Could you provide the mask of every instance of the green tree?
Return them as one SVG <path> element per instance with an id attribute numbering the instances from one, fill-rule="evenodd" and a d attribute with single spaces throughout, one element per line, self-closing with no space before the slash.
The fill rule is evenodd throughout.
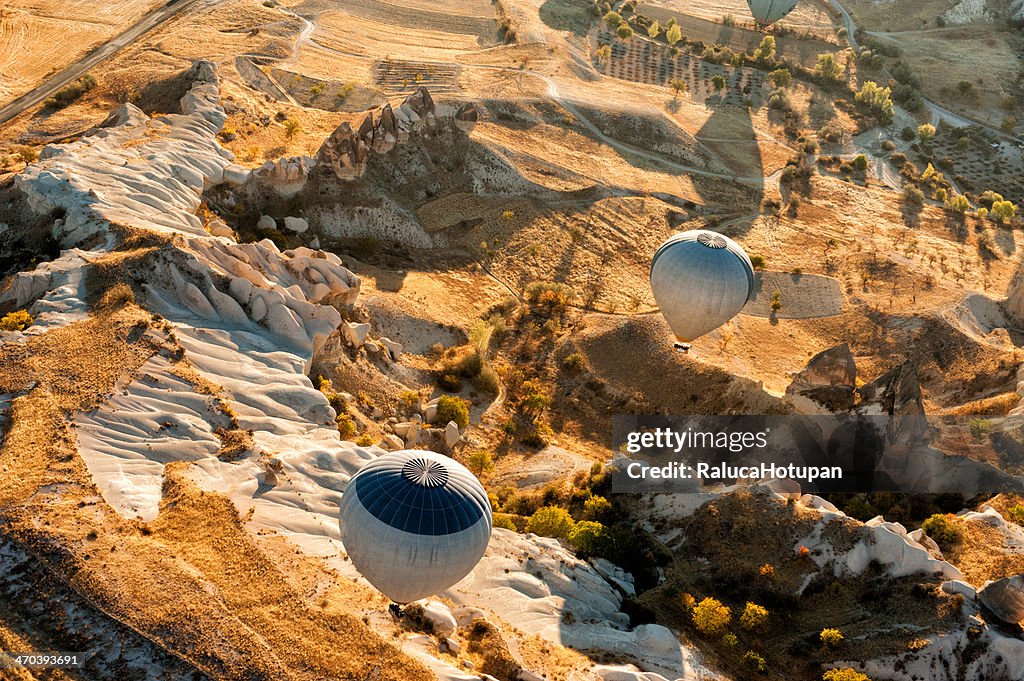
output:
<path id="1" fill-rule="evenodd" d="M 945 208 L 951 212 L 959 214 L 965 214 L 970 207 L 969 201 L 965 196 L 958 194 L 954 194 L 947 197 Z"/>
<path id="2" fill-rule="evenodd" d="M 632 28 L 626 23 L 621 23 L 616 30 L 617 37 L 624 41 L 630 39 L 634 33 Z"/>
<path id="3" fill-rule="evenodd" d="M 774 37 L 769 35 L 764 37 L 759 45 L 755 50 L 753 54 L 754 59 L 759 61 L 766 62 L 773 60 L 776 54 L 776 41 Z"/>
<path id="4" fill-rule="evenodd" d="M 682 31 L 680 27 L 677 23 L 672 23 L 666 33 L 666 40 L 668 44 L 674 46 L 682 39 Z"/>
<path id="5" fill-rule="evenodd" d="M 895 114 L 891 94 L 891 89 L 887 87 L 882 87 L 873 81 L 866 81 L 855 96 L 855 101 L 865 109 L 878 118 L 883 125 L 887 125 L 892 122 Z"/>
<path id="6" fill-rule="evenodd" d="M 860 173 L 866 172 L 868 168 L 869 163 L 867 157 L 863 154 L 857 154 L 852 161 L 852 165 L 855 170 Z"/>
<path id="7" fill-rule="evenodd" d="M 818 55 L 816 64 L 814 68 L 815 75 L 821 80 L 826 83 L 830 83 L 838 80 L 842 72 L 842 68 L 833 53 L 823 53 Z"/>
<path id="8" fill-rule="evenodd" d="M 712 85 L 716 92 L 720 92 L 725 89 L 726 85 L 726 79 L 721 75 L 715 75 L 712 79 Z"/>
<path id="9" fill-rule="evenodd" d="M 622 15 L 614 11 L 610 11 L 604 15 L 603 19 L 609 26 L 616 27 L 623 23 Z"/>
<path id="10" fill-rule="evenodd" d="M 576 524 L 568 512 L 563 508 L 552 506 L 547 506 L 539 509 L 531 516 L 526 528 L 527 532 L 542 536 L 563 539 L 568 539 Z"/>
<path id="11" fill-rule="evenodd" d="M 611 56 L 611 49 L 610 45 L 601 45 L 595 52 L 595 56 L 598 62 L 601 63 L 606 62 Z"/>
<path id="12" fill-rule="evenodd" d="M 480 476 L 492 470 L 494 466 L 493 458 L 489 450 L 484 449 L 480 449 L 473 452 L 470 456 L 468 462 L 468 467 L 475 475 Z"/>
<path id="13" fill-rule="evenodd" d="M 731 609 L 712 597 L 706 597 L 693 608 L 692 615 L 693 622 L 698 631 L 707 636 L 717 636 L 722 634 L 728 626 L 731 620 Z"/>
<path id="14" fill-rule="evenodd" d="M 283 125 L 286 139 L 291 140 L 301 131 L 301 124 L 296 120 L 289 118 L 284 121 Z"/>
<path id="15" fill-rule="evenodd" d="M 688 92 L 689 88 L 687 82 L 680 79 L 676 79 L 671 82 L 671 87 L 674 93 L 673 99 L 677 100 L 680 95 Z"/>
<path id="16" fill-rule="evenodd" d="M 990 213 L 992 217 L 996 222 L 1000 223 L 1012 221 L 1016 214 L 1017 206 L 1008 200 L 998 200 L 993 202 Z"/>
<path id="17" fill-rule="evenodd" d="M 935 126 L 929 123 L 924 123 L 918 127 L 917 133 L 919 140 L 923 143 L 927 143 L 935 136 L 936 132 Z"/>
<path id="18" fill-rule="evenodd" d="M 788 88 L 792 82 L 792 74 L 787 68 L 780 68 L 769 73 L 768 78 L 776 88 Z"/>
<path id="19" fill-rule="evenodd" d="M 650 25 L 647 32 L 649 37 L 653 39 L 657 38 L 661 32 L 661 27 L 658 21 L 654 20 Z"/>

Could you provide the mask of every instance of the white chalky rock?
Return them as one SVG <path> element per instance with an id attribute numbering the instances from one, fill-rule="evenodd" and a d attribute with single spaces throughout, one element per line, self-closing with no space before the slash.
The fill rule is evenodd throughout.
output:
<path id="1" fill-rule="evenodd" d="M 392 360 L 397 361 L 401 355 L 404 345 L 383 337 L 378 340 L 388 351 Z"/>
<path id="2" fill-rule="evenodd" d="M 348 322 L 342 327 L 346 340 L 357 348 L 362 347 L 366 341 L 370 328 L 370 324 L 362 323 Z"/>
<path id="3" fill-rule="evenodd" d="M 305 232 L 309 229 L 309 225 L 307 219 L 288 216 L 284 220 L 284 224 L 285 228 L 293 232 L 300 234 Z"/>
<path id="4" fill-rule="evenodd" d="M 276 220 L 272 217 L 268 215 L 262 215 L 258 220 L 255 227 L 260 230 L 277 230 L 277 225 Z"/>
<path id="5" fill-rule="evenodd" d="M 435 600 L 428 600 L 421 603 L 423 610 L 423 614 L 426 620 L 432 624 L 434 634 L 443 637 L 450 637 L 455 633 L 457 626 L 456 620 L 447 606 L 440 602 Z"/>
<path id="6" fill-rule="evenodd" d="M 248 169 L 234 164 L 230 164 L 224 168 L 223 175 L 225 183 L 235 187 L 242 186 L 248 181 L 250 173 Z"/>
<path id="7" fill-rule="evenodd" d="M 450 450 L 454 448 L 461 440 L 461 435 L 458 424 L 454 421 L 449 421 L 444 430 L 445 445 Z"/>

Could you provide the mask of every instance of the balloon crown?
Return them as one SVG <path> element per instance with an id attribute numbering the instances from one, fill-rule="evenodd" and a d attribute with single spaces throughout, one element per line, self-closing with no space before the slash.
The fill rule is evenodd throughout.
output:
<path id="1" fill-rule="evenodd" d="M 440 463 L 422 458 L 415 458 L 404 464 L 402 468 L 402 475 L 411 482 L 422 487 L 440 487 L 446 485 L 449 479 L 449 474 L 446 468 Z"/>
<path id="2" fill-rule="evenodd" d="M 727 247 L 727 241 L 720 235 L 706 232 L 702 232 L 697 238 L 698 243 L 709 248 L 718 249 L 723 249 Z"/>

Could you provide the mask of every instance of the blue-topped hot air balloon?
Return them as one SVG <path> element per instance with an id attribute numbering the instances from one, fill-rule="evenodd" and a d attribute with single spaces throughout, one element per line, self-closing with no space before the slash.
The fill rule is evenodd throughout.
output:
<path id="1" fill-rule="evenodd" d="M 739 313 L 755 293 L 755 275 L 750 259 L 737 243 L 721 234 L 696 229 L 672 236 L 661 245 L 653 257 L 650 277 L 652 291 L 662 313 L 676 337 L 678 348 L 688 351 L 690 342 L 722 325 Z"/>
<path id="2" fill-rule="evenodd" d="M 796 6 L 799 0 L 748 0 L 748 6 L 753 17 L 757 23 L 761 28 L 765 28 L 781 19 L 790 13 Z"/>
<path id="3" fill-rule="evenodd" d="M 343 544 L 355 567 L 377 589 L 396 603 L 403 604 L 418 600 L 449 588 L 469 573 L 484 554 L 491 534 L 492 516 L 487 493 L 477 478 L 463 466 L 451 458 L 428 451 L 406 450 L 383 455 L 363 466 L 350 481 L 340 502 L 340 525 Z"/>

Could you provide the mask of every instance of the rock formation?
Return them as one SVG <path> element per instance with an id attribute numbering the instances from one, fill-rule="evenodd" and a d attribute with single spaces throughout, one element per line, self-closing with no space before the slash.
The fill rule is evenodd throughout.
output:
<path id="1" fill-rule="evenodd" d="M 788 395 L 797 395 L 808 398 L 834 411 L 845 411 L 853 406 L 856 387 L 857 370 L 855 361 L 848 344 L 844 343 L 819 353 L 810 359 L 805 368 L 795 375 L 793 381 L 786 391 Z"/>

